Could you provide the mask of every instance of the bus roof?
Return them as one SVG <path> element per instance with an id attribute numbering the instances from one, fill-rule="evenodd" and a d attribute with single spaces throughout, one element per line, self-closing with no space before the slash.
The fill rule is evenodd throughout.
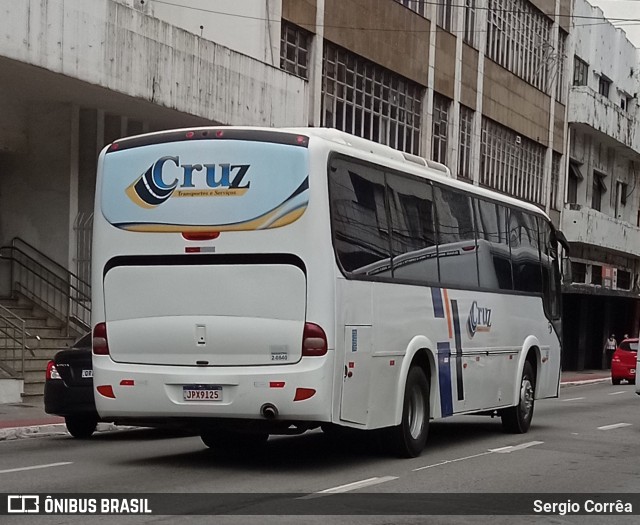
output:
<path id="1" fill-rule="evenodd" d="M 166 130 L 119 139 L 113 142 L 116 147 L 108 146 L 104 151 L 114 151 L 120 145 L 124 147 L 132 147 L 161 142 L 164 136 L 169 140 L 174 139 L 178 136 L 191 133 L 208 132 L 204 135 L 220 130 L 247 131 L 297 134 L 311 138 L 323 140 L 364 155 L 374 155 L 370 160 L 390 164 L 397 169 L 407 171 L 412 174 L 427 178 L 460 190 L 470 192 L 476 195 L 497 201 L 507 205 L 516 206 L 542 216 L 549 220 L 548 215 L 536 205 L 498 192 L 490 189 L 454 179 L 449 169 L 443 164 L 415 155 L 397 150 L 391 147 L 332 128 L 299 127 L 281 128 L 256 127 L 251 126 L 208 126 Z"/>

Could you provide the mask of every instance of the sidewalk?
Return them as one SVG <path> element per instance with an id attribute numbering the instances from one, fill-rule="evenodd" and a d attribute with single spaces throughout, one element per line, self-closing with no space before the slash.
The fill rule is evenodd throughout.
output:
<path id="1" fill-rule="evenodd" d="M 63 418 L 46 414 L 44 409 L 42 396 L 28 399 L 22 403 L 6 404 L 0 404 L 0 441 L 16 439 L 44 434 L 57 435 L 66 435 L 66 430 Z M 610 381 L 610 372 L 606 370 L 586 370 L 578 372 L 567 371 L 562 373 L 561 388 L 586 384 Z M 98 426 L 98 431 L 112 430 L 116 428 L 113 424 L 101 423 Z"/>

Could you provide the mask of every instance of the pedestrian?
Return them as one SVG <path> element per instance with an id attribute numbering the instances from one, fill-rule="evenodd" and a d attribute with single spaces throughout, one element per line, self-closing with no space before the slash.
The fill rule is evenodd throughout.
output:
<path id="1" fill-rule="evenodd" d="M 615 351 L 617 346 L 617 342 L 615 338 L 615 334 L 611 334 L 607 340 L 604 347 L 603 352 L 603 369 L 611 369 L 611 362 L 613 354 Z"/>

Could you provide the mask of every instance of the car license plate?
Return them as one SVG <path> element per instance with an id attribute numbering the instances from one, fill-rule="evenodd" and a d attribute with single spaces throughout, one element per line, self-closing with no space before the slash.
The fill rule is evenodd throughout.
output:
<path id="1" fill-rule="evenodd" d="M 93 373 L 92 369 L 88 369 L 90 370 L 82 370 L 82 378 L 93 378 Z"/>
<path id="2" fill-rule="evenodd" d="M 183 388 L 183 401 L 222 401 L 222 387 L 214 385 L 185 385 Z"/>

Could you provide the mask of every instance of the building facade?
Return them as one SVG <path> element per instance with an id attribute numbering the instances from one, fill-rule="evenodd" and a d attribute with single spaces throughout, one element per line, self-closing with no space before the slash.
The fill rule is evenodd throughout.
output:
<path id="1" fill-rule="evenodd" d="M 613 301 L 634 301 L 635 253 L 626 240 L 637 235 L 637 201 L 633 156 L 638 150 L 634 143 L 635 79 L 628 69 L 637 67 L 628 42 L 613 50 L 589 42 L 596 32 L 611 46 L 619 32 L 577 26 L 571 0 L 242 0 L 182 0 L 178 3 L 135 0 L 0 0 L 4 16 L 0 21 L 0 201 L 0 246 L 19 236 L 71 270 L 79 272 L 87 253 L 81 230 L 92 210 L 96 158 L 101 148 L 115 138 L 146 131 L 203 124 L 333 127 L 447 164 L 454 177 L 532 202 L 548 212 L 555 224 L 566 229 L 587 275 L 597 265 L 616 268 L 616 288 L 608 288 Z M 565 368 L 591 366 L 591 361 L 579 357 L 587 342 L 577 326 L 588 318 L 577 316 L 581 296 L 601 299 L 586 282 L 567 286 L 564 316 L 577 327 L 566 330 Z M 575 76 L 575 53 L 587 64 L 587 85 L 568 88 Z M 609 78 L 616 103 L 599 100 L 600 78 Z M 606 190 L 593 190 L 592 173 L 604 173 Z M 570 168 L 578 163 L 582 177 L 574 191 Z M 619 331 L 632 330 L 632 317 L 614 328 Z M 592 206 L 593 194 L 602 195 L 599 211 Z M 579 11 L 591 13 L 589 4 L 576 0 Z M 591 54 L 600 52 L 603 60 L 597 64 Z M 632 283 L 620 297 L 625 278 Z M 617 69 L 607 69 L 612 55 Z M 575 194 L 576 203 L 563 204 Z M 616 233 L 623 222 L 625 234 Z"/>
<path id="2" fill-rule="evenodd" d="M 575 0 L 569 53 L 573 68 L 569 98 L 568 127 L 569 142 L 561 227 L 571 244 L 572 283 L 564 285 L 565 367 L 573 369 L 602 367 L 602 353 L 607 336 L 614 332 L 618 341 L 626 334 L 636 338 L 639 326 L 640 201 L 640 122 L 638 118 L 638 94 L 640 90 L 638 51 L 627 39 L 625 33 L 608 22 L 601 11 L 584 0 Z"/>

